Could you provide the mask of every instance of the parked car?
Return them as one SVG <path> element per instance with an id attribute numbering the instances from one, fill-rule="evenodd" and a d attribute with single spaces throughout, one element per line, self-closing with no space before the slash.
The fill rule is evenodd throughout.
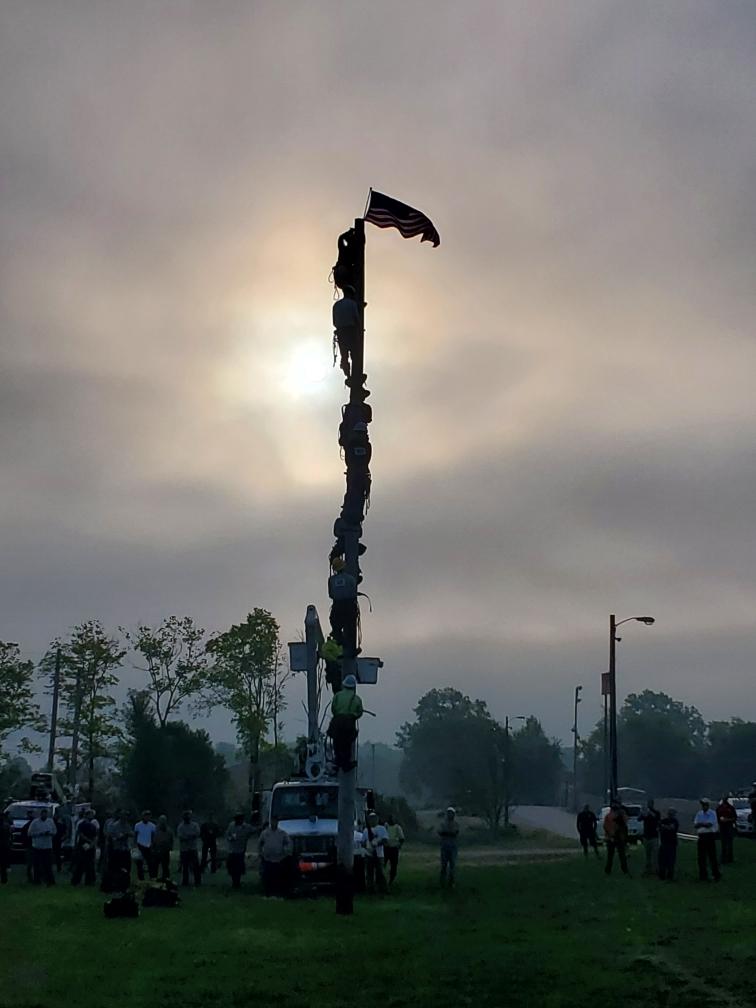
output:
<path id="1" fill-rule="evenodd" d="M 736 812 L 736 830 L 738 835 L 747 836 L 754 836 L 756 833 L 751 812 L 750 804 L 747 798 L 739 797 L 732 797 L 728 800 Z"/>
<path id="2" fill-rule="evenodd" d="M 37 800 L 12 801 L 4 810 L 11 820 L 11 859 L 17 863 L 22 863 L 26 858 L 26 849 L 23 829 L 29 821 L 39 817 L 40 813 L 43 808 L 47 809 L 51 818 L 59 807 L 56 802 Z"/>

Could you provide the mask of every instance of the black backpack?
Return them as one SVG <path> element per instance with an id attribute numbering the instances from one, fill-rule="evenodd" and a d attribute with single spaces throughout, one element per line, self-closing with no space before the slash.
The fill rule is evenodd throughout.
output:
<path id="1" fill-rule="evenodd" d="M 110 919 L 122 917 L 125 918 L 136 918 L 139 914 L 139 906 L 132 892 L 127 892 L 120 896 L 116 896 L 106 901 L 103 908 L 105 917 Z"/>
<path id="2" fill-rule="evenodd" d="M 143 907 L 174 907 L 178 905 L 180 901 L 180 897 L 177 888 L 174 883 L 167 881 L 163 883 L 150 884 L 143 893 L 142 904 Z"/>

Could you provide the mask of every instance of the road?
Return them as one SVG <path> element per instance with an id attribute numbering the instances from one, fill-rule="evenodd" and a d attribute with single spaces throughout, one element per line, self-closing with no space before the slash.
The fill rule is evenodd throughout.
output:
<path id="1" fill-rule="evenodd" d="M 575 815 L 560 807 L 536 806 L 521 806 L 516 807 L 510 817 L 512 822 L 516 825 L 546 830 L 557 835 L 578 841 L 575 825 Z"/>
<path id="2" fill-rule="evenodd" d="M 526 827 L 542 829 L 560 836 L 578 841 L 577 833 L 575 825 L 576 815 L 559 807 L 537 806 L 517 806 L 510 816 L 512 823 Z M 683 840 L 695 840 L 696 836 L 681 832 L 677 835 Z"/>

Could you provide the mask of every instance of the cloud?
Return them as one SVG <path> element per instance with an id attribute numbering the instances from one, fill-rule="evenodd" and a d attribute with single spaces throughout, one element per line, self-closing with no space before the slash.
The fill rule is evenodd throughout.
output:
<path id="1" fill-rule="evenodd" d="M 114 626 L 187 611 L 211 629 L 229 624 L 257 604 L 274 610 L 287 637 L 295 633 L 309 600 L 325 611 L 325 561 L 344 484 L 335 438 L 342 393 L 338 370 L 322 381 L 290 380 L 304 347 L 329 359 L 331 291 L 327 281 L 338 233 L 360 212 L 369 184 L 422 207 L 442 232 L 438 251 L 371 228 L 368 237 L 367 356 L 374 407 L 373 503 L 366 525 L 365 585 L 375 610 L 364 614 L 366 647 L 388 661 L 370 730 L 389 740 L 423 689 L 449 682 L 487 697 L 494 711 L 540 712 L 550 731 L 568 737 L 569 698 L 577 676 L 601 671 L 607 611 L 651 610 L 660 624 L 626 649 L 649 663 L 628 672 L 628 684 L 658 686 L 699 703 L 705 716 L 756 715 L 743 685 L 754 600 L 750 510 L 755 435 L 753 315 L 754 19 L 750 5 L 734 4 L 725 19 L 689 4 L 551 3 L 328 3 L 219 3 L 212 6 L 133 3 L 16 6 L 3 12 L 1 132 L 6 159 L 0 252 L 2 608 L 6 635 L 38 654 L 52 636 L 94 615 Z"/>

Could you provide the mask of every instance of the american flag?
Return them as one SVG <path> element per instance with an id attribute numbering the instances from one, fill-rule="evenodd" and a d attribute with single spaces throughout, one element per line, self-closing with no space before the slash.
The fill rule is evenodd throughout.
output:
<path id="1" fill-rule="evenodd" d="M 421 235 L 421 242 L 429 241 L 436 247 L 440 244 L 440 235 L 428 217 L 420 211 L 392 198 L 371 189 L 366 213 L 364 219 L 382 228 L 395 227 L 405 239 Z"/>

